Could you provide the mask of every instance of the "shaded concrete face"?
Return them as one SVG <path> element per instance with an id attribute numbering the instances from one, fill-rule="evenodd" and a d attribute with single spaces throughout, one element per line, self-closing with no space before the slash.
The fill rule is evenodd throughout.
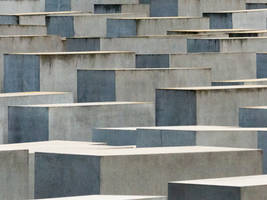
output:
<path id="1" fill-rule="evenodd" d="M 122 19 L 124 20 L 118 19 L 107 19 L 107 32 L 106 37 L 112 38 L 113 37 L 125 37 L 136 36 L 137 34 L 137 27 L 136 20 L 134 19 L 128 19 L 130 20 Z"/>
<path id="2" fill-rule="evenodd" d="M 210 29 L 231 29 L 233 28 L 232 15 L 231 13 L 205 13 L 204 12 L 203 17 L 209 17 L 210 19 Z"/>
<path id="3" fill-rule="evenodd" d="M 187 39 L 187 52 L 189 53 L 206 52 L 220 52 L 220 40 L 218 39 Z"/>
<path id="4" fill-rule="evenodd" d="M 19 17 L 15 16 L 1 15 L 0 16 L 0 24 L 9 24 L 7 25 L 15 24 L 19 24 Z"/>
<path id="5" fill-rule="evenodd" d="M 169 63 L 169 55 L 167 54 L 153 54 L 149 55 L 136 55 L 136 68 L 168 68 L 170 64 Z"/>
<path id="6" fill-rule="evenodd" d="M 98 38 L 67 38 L 65 42 L 64 40 L 65 50 L 65 51 L 69 52 L 74 51 L 100 51 L 100 39 Z"/>
<path id="7" fill-rule="evenodd" d="M 257 78 L 263 78 L 267 77 L 267 54 L 263 54 L 257 53 L 256 55 L 257 71 Z"/>
<path id="8" fill-rule="evenodd" d="M 197 98 L 196 100 L 196 95 L 195 91 L 180 91 L 166 90 L 162 90 L 158 89 L 157 91 L 156 89 L 156 125 L 159 126 L 183 125 L 193 125 L 197 123 L 196 114 L 197 110 L 196 105 Z"/>
<path id="9" fill-rule="evenodd" d="M 232 187 L 216 186 L 201 185 L 187 184 L 169 183 L 168 186 L 168 200 L 178 200 L 176 199 L 183 200 L 227 200 L 241 200 L 241 192 L 240 188 L 236 187 Z"/>
<path id="10" fill-rule="evenodd" d="M 212 86 L 225 86 L 240 85 L 244 85 L 244 82 L 225 82 L 221 81 L 223 82 L 212 82 Z"/>
<path id="11" fill-rule="evenodd" d="M 26 55 L 5 55 L 4 58 L 4 92 L 8 92 L 31 91 L 40 91 L 40 57 L 38 56 Z"/>
<path id="12" fill-rule="evenodd" d="M 157 17 L 174 16 L 178 16 L 178 0 L 150 0 L 150 16 L 153 17 Z"/>
<path id="13" fill-rule="evenodd" d="M 116 71 L 96 71 L 88 70 L 90 71 L 82 70 L 78 70 L 77 79 L 77 90 L 78 102 L 95 102 L 112 101 L 116 101 L 116 79 L 115 75 Z"/>
<path id="14" fill-rule="evenodd" d="M 45 0 L 45 12 L 49 12 L 62 11 L 70 11 L 71 9 L 71 0 Z"/>
<path id="15" fill-rule="evenodd" d="M 263 153 L 263 173 L 266 174 L 267 174 L 267 132 L 262 131 L 258 131 L 257 136 L 258 134 L 258 148 L 261 149 L 262 149 Z"/>
<path id="16" fill-rule="evenodd" d="M 35 153 L 35 189 L 34 198 L 50 198 L 55 197 L 74 196 L 81 195 L 100 194 L 100 158 L 93 156 L 71 155 L 57 154 Z"/>
<path id="17" fill-rule="evenodd" d="M 74 28 L 74 17 L 72 16 L 47 16 L 46 19 L 47 29 L 47 33 L 53 35 L 58 35 L 62 37 L 72 37 L 75 35 Z M 50 0 L 52 1 L 54 0 Z"/>
<path id="18" fill-rule="evenodd" d="M 106 4 L 94 4 L 94 13 L 97 14 L 115 13 L 121 13 L 121 5 L 111 4 L 112 5 Z"/>
<path id="19" fill-rule="evenodd" d="M 8 112 L 9 119 L 8 124 L 8 143 L 19 143 L 26 142 L 43 141 L 47 141 L 49 138 L 48 108 L 26 108 L 28 109 L 21 107 L 9 107 Z"/>
<path id="20" fill-rule="evenodd" d="M 181 146 L 192 146 L 196 145 L 196 132 L 192 131 L 177 131 L 177 133 L 172 132 L 174 131 L 164 130 L 146 130 L 138 129 L 137 132 L 136 146 L 141 148 L 144 147 L 152 147 Z"/>
<path id="21" fill-rule="evenodd" d="M 263 9 L 267 8 L 267 3 L 246 3 L 246 9 Z"/>
<path id="22" fill-rule="evenodd" d="M 267 114 L 266 109 L 260 109 L 244 108 L 240 108 L 239 111 L 239 126 L 244 127 L 267 127 L 266 118 L 267 120 Z"/>

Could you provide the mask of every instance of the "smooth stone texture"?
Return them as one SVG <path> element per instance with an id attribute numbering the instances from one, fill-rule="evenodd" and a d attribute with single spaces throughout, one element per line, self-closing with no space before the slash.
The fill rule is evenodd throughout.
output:
<path id="1" fill-rule="evenodd" d="M 226 200 L 224 199 L 231 200 L 238 200 L 261 199 L 265 199 L 267 196 L 266 190 L 267 188 L 267 175 L 259 175 L 257 176 L 247 176 L 226 178 L 212 179 L 207 179 L 186 181 L 176 182 L 170 182 L 168 186 L 169 195 L 168 198 L 170 200 Z"/>
<path id="2" fill-rule="evenodd" d="M 78 97 L 78 102 L 90 102 L 113 101 L 155 101 L 155 92 L 156 88 L 169 87 L 175 87 L 196 86 L 200 85 L 209 86 L 211 81 L 211 72 L 209 68 L 195 68 L 151 69 L 145 68 L 147 69 L 122 69 L 90 70 L 78 70 L 78 81 L 77 85 L 78 91 L 77 93 Z"/>
<path id="3" fill-rule="evenodd" d="M 159 126 L 182 125 L 217 125 L 238 126 L 238 117 L 239 107 L 265 105 L 267 96 L 267 86 L 253 85 L 255 86 L 223 86 L 180 88 L 156 89 L 156 125 Z"/>
<path id="4" fill-rule="evenodd" d="M 73 93 L 75 101 L 77 100 L 77 69 L 106 68 L 135 68 L 135 56 L 134 52 L 110 51 L 90 51 L 86 52 L 60 52 L 38 53 L 4 54 L 4 91 L 7 92 L 40 91 L 67 91 Z"/>
<path id="5" fill-rule="evenodd" d="M 28 142 L 52 140 L 64 140 L 87 141 L 92 141 L 92 128 L 98 127 L 145 126 L 151 126 L 155 125 L 154 103 L 138 102 L 108 102 L 102 103 L 96 102 L 98 103 L 87 103 L 65 104 L 38 105 L 20 106 L 9 106 L 8 139 L 9 143 L 15 143 Z"/>

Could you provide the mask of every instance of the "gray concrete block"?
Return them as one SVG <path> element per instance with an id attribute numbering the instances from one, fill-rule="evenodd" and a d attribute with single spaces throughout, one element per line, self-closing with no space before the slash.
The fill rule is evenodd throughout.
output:
<path id="1" fill-rule="evenodd" d="M 63 52 L 37 53 L 5 54 L 4 57 L 4 91 L 7 92 L 41 91 L 62 91 L 73 92 L 75 101 L 77 98 L 77 69 L 100 68 L 135 68 L 135 54 L 132 52 L 118 52 L 114 51 L 110 52 L 98 52 L 90 51 L 88 52 Z"/>
<path id="2" fill-rule="evenodd" d="M 66 38 L 64 41 L 65 51 L 69 52 L 74 51 L 100 51 L 100 38 Z"/>
<path id="3" fill-rule="evenodd" d="M 47 12 L 64 11 L 70 11 L 71 9 L 71 0 L 45 0 L 45 11 Z"/>
<path id="4" fill-rule="evenodd" d="M 27 35 L 31 36 L 36 35 L 43 35 L 41 36 L 47 35 L 47 27 L 43 25 L 17 25 L 15 24 L 9 25 L 3 24 L 5 25 L 0 25 L 0 35 L 15 36 L 20 36 Z"/>
<path id="5" fill-rule="evenodd" d="M 238 124 L 239 107 L 250 106 L 256 106 L 265 105 L 267 92 L 266 86 L 253 85 L 255 86 L 223 86 L 180 88 L 160 89 L 156 90 L 156 122 L 157 126 L 182 125 L 232 125 L 237 126 Z M 257 98 L 253 97 L 257 96 Z"/>
<path id="6" fill-rule="evenodd" d="M 113 4 L 94 4 L 94 13 L 97 14 L 115 13 L 121 13 L 121 5 Z"/>
<path id="7" fill-rule="evenodd" d="M 220 41 L 217 39 L 203 39 L 205 40 L 197 39 L 188 39 L 187 42 L 187 52 L 190 53 L 207 52 L 220 52 Z"/>
<path id="8" fill-rule="evenodd" d="M 0 16 L 0 24 L 5 24 L 10 25 L 15 24 L 19 24 L 19 17 L 15 16 L 1 15 Z"/>
<path id="9" fill-rule="evenodd" d="M 107 19 L 107 33 L 106 37 L 127 37 L 136 36 L 137 34 L 137 28 L 136 21 L 133 19 L 127 19 L 123 20 L 119 19 Z"/>
<path id="10" fill-rule="evenodd" d="M 91 141 L 92 139 L 92 128 L 100 127 L 147 126 L 154 125 L 155 123 L 154 104 L 150 103 L 120 102 L 108 102 L 104 103 L 92 103 L 70 104 L 33 105 L 33 106 L 9 106 L 8 139 L 9 143 L 28 142 L 59 139 L 60 140 Z M 28 117 L 24 117 L 26 113 Z"/>
<path id="11" fill-rule="evenodd" d="M 204 13 L 203 16 L 205 17 L 209 17 L 210 19 L 210 24 L 209 28 L 212 29 L 233 29 L 232 13 Z"/>
<path id="12" fill-rule="evenodd" d="M 239 113 L 239 125 L 242 127 L 267 127 L 266 119 L 267 115 L 266 107 L 262 106 L 263 107 L 244 107 L 240 108 Z"/>
<path id="13" fill-rule="evenodd" d="M 209 87 L 211 79 L 211 73 L 209 68 L 188 68 L 166 69 L 162 68 L 158 69 L 144 68 L 146 69 L 123 69 L 85 70 L 78 70 L 77 85 L 77 90 L 78 102 L 88 102 L 111 101 L 155 101 L 155 88 L 170 87 L 195 86 L 201 85 Z"/>
<path id="14" fill-rule="evenodd" d="M 136 55 L 136 68 L 168 68 L 170 66 L 169 61 L 169 55 L 167 54 L 152 54 L 150 55 L 145 54 L 141 55 Z"/>
<path id="15" fill-rule="evenodd" d="M 167 200 L 167 197 L 159 196 L 133 196 L 127 195 L 129 196 L 112 195 L 91 195 L 87 196 L 83 196 L 71 197 L 66 197 L 63 199 L 70 200 L 100 200 L 98 199 L 105 200 Z M 50 199 L 45 199 L 48 200 L 62 200 L 62 198 L 48 198 Z"/>
<path id="16" fill-rule="evenodd" d="M 267 197 L 266 190 L 266 175 L 260 175 L 256 176 L 248 176 L 236 177 L 213 179 L 209 179 L 195 180 L 175 182 L 170 182 L 168 186 L 169 195 L 167 199 L 172 200 L 223 200 L 227 199 L 232 200 L 261 199 L 263 199 Z"/>
<path id="17" fill-rule="evenodd" d="M 178 0 L 150 0 L 150 16 L 153 17 L 157 17 L 174 16 L 178 16 Z"/>

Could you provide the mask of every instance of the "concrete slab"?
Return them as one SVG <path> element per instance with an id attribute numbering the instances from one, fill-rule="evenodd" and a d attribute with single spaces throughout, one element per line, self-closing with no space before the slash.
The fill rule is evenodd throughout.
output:
<path id="1" fill-rule="evenodd" d="M 155 89 L 163 87 L 197 86 L 201 85 L 205 86 L 209 86 L 211 81 L 211 72 L 209 68 L 189 68 L 165 69 L 161 68 L 155 69 L 115 69 L 93 70 L 92 69 L 86 70 L 78 70 L 77 84 L 78 92 L 77 90 L 78 102 L 90 102 L 113 101 L 155 101 Z"/>
<path id="2" fill-rule="evenodd" d="M 125 17 L 123 18 L 111 18 L 107 19 L 107 37 L 125 37 L 134 36 L 141 35 L 139 36 L 150 35 L 166 35 L 167 30 L 174 29 L 208 29 L 209 25 L 209 18 L 189 17 L 141 17 L 137 18 L 129 17 Z"/>
<path id="3" fill-rule="evenodd" d="M 43 25 L 15 25 L 3 24 L 1 25 L 0 26 L 0 35 L 47 35 L 47 27 Z"/>
<path id="4" fill-rule="evenodd" d="M 157 126 L 188 125 L 224 125 L 237 126 L 238 124 L 239 107 L 250 106 L 260 106 L 266 104 L 267 86 L 254 85 L 252 86 L 223 86 L 180 88 L 156 89 L 156 122 Z"/>
<path id="5" fill-rule="evenodd" d="M 212 29 L 266 29 L 266 20 L 262 20 L 267 18 L 267 9 L 254 9 L 252 10 L 241 10 L 223 11 L 211 12 L 207 13 L 203 13 L 204 18 L 205 17 L 209 17 L 210 19 L 210 24 L 209 28 Z"/>
<path id="6" fill-rule="evenodd" d="M 48 147 L 39 149 L 36 147 L 30 150 L 30 162 L 29 166 L 30 182 L 30 186 L 34 198 L 46 198 L 83 195 L 100 194 L 105 195 L 109 194 L 120 195 L 167 195 L 167 189 L 166 185 L 170 181 L 178 180 L 176 181 L 206 178 L 216 178 L 238 176 L 256 175 L 262 173 L 261 158 L 261 150 L 230 148 L 208 147 L 178 147 L 135 149 L 107 149 L 81 148 L 78 144 L 68 148 L 61 148 L 53 149 L 53 153 Z M 27 144 L 23 144 L 25 149 L 28 149 Z M 0 148 L 4 150 L 5 146 Z"/>
<path id="7" fill-rule="evenodd" d="M 37 104 L 58 103 L 72 103 L 73 101 L 73 97 L 71 93 L 55 92 L 32 92 L 28 93 L 8 93 L 4 94 L 4 93 L 0 94 L 0 144 L 7 143 L 8 141 L 8 106 L 15 105 L 22 105 Z"/>
<path id="8" fill-rule="evenodd" d="M 4 56 L 4 91 L 7 92 L 40 91 L 65 91 L 72 92 L 76 102 L 77 96 L 77 69 L 102 68 L 135 68 L 135 52 L 111 51 L 90 51 L 88 52 L 58 52 L 28 53 L 6 54 Z"/>
<path id="9" fill-rule="evenodd" d="M 85 37 L 83 36 L 92 37 L 105 37 L 107 32 L 107 18 L 128 17 L 142 17 L 147 15 L 140 13 L 112 13 L 110 14 L 79 14 L 65 15 L 47 16 L 46 18 L 47 30 L 48 34 L 59 35 L 63 37 L 81 37 L 79 36 Z M 94 27 L 93 29 L 91 28 Z"/>
<path id="10" fill-rule="evenodd" d="M 98 199 L 105 200 L 167 200 L 167 197 L 159 196 L 128 196 L 110 195 L 91 195 L 87 196 L 80 196 L 74 197 L 56 198 L 50 198 L 46 200 L 60 200 L 64 199 L 69 200 L 100 200 Z"/>
<path id="11" fill-rule="evenodd" d="M 9 143 L 28 142 L 39 141 L 58 140 L 92 141 L 92 128 L 98 127 L 147 126 L 151 126 L 155 125 L 155 109 L 153 103 L 139 102 L 109 102 L 101 103 L 87 103 L 65 104 L 38 105 L 12 106 L 9 107 L 8 138 Z"/>
<path id="12" fill-rule="evenodd" d="M 234 200 L 259 199 L 263 199 L 267 197 L 266 191 L 267 185 L 267 175 L 260 175 L 258 176 L 247 176 L 226 178 L 212 179 L 193 180 L 189 181 L 173 182 L 169 183 L 168 188 L 169 186 L 169 195 L 168 199 L 173 200 L 179 199 L 180 200 L 212 200 L 216 199 L 221 200 L 225 199 Z"/>
<path id="13" fill-rule="evenodd" d="M 212 79 L 214 82 L 219 81 L 230 80 L 253 79 L 259 78 L 263 78 L 267 77 L 266 68 L 267 70 L 266 61 L 266 56 L 267 54 L 263 53 L 248 53 L 244 52 L 224 53 L 215 53 L 201 53 L 179 54 L 171 54 L 169 59 L 170 67 L 174 66 L 185 67 L 199 67 L 208 66 L 212 68 Z"/>

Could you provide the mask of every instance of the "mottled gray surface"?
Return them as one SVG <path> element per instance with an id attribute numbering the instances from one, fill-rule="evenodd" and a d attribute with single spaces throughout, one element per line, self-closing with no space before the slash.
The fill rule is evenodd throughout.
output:
<path id="1" fill-rule="evenodd" d="M 74 51 L 100 51 L 100 38 L 67 38 L 64 42 L 65 51 L 69 52 Z"/>
<path id="2" fill-rule="evenodd" d="M 31 55 L 10 55 L 6 54 L 8 55 L 4 55 L 4 92 L 22 92 L 31 91 L 40 91 L 40 58 L 39 56 Z"/>
<path id="3" fill-rule="evenodd" d="M 121 13 L 121 5 L 119 4 L 95 4 L 94 7 L 94 13 L 97 14 L 115 13 Z"/>
<path id="4" fill-rule="evenodd" d="M 74 17 L 72 16 L 48 16 L 46 17 L 47 33 L 50 34 L 55 35 L 59 35 L 63 37 L 73 37 L 75 33 L 74 32 Z"/>
<path id="5" fill-rule="evenodd" d="M 256 68 L 257 78 L 263 78 L 267 77 L 267 54 L 259 53 L 257 53 L 256 56 Z"/>
<path id="6" fill-rule="evenodd" d="M 156 92 L 156 125 L 159 126 L 183 125 L 192 125 L 196 124 L 197 121 L 196 116 L 196 95 L 195 91 L 181 91 L 165 90 L 157 89 Z"/>
<path id="7" fill-rule="evenodd" d="M 106 36 L 110 38 L 119 37 L 125 37 L 136 36 L 137 34 L 137 27 L 136 20 L 134 19 L 107 19 L 107 32 Z"/>
<path id="8" fill-rule="evenodd" d="M 267 127 L 267 109 L 262 109 L 244 108 L 240 108 L 239 111 L 239 126 L 242 127 Z"/>
<path id="9" fill-rule="evenodd" d="M 136 68 L 168 68 L 169 66 L 169 54 L 143 54 L 139 55 L 136 55 Z"/>
<path id="10" fill-rule="evenodd" d="M 19 17 L 17 16 L 0 15 L 0 24 L 6 24 L 10 25 L 15 24 L 19 24 Z"/>
<path id="11" fill-rule="evenodd" d="M 263 150 L 263 173 L 266 174 L 267 174 L 267 132 L 262 131 L 258 131 L 258 148 Z"/>
<path id="12" fill-rule="evenodd" d="M 62 11 L 70 11 L 71 9 L 71 0 L 45 0 L 45 12 L 49 12 Z"/>
<path id="13" fill-rule="evenodd" d="M 150 16 L 153 17 L 159 17 L 174 16 L 178 16 L 178 0 L 150 0 Z"/>
<path id="14" fill-rule="evenodd" d="M 263 9 L 267 8 L 267 3 L 246 3 L 246 9 Z"/>
<path id="15" fill-rule="evenodd" d="M 205 13 L 204 12 L 203 17 L 209 17 L 210 21 L 210 29 L 231 29 L 233 28 L 232 13 Z"/>
<path id="16" fill-rule="evenodd" d="M 187 39 L 187 52 L 189 53 L 206 52 L 220 52 L 220 40 L 218 39 Z"/>

